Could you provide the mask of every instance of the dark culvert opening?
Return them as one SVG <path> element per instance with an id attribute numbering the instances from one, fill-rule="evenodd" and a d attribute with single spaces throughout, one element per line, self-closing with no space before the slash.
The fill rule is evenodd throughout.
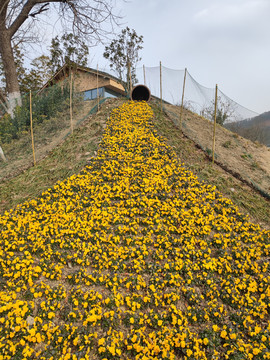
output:
<path id="1" fill-rule="evenodd" d="M 149 101 L 151 94 L 150 95 L 150 90 L 144 85 L 138 85 L 133 88 L 131 96 L 131 99 L 135 101 Z"/>

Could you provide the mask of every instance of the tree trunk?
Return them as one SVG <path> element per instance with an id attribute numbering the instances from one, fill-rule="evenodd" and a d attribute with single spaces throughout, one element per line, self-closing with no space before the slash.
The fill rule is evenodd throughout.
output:
<path id="1" fill-rule="evenodd" d="M 8 112 L 12 115 L 14 110 L 17 105 L 21 106 L 21 98 L 18 80 L 17 77 L 16 69 L 11 42 L 11 37 L 8 31 L 2 23 L 0 29 L 0 50 L 5 74 L 7 91 L 8 95 Z"/>

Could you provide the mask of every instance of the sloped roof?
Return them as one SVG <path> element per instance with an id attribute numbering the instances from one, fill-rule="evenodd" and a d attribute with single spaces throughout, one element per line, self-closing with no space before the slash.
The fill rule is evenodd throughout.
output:
<path id="1" fill-rule="evenodd" d="M 95 69 L 88 67 L 79 65 L 75 63 L 68 63 L 70 64 L 65 64 L 47 81 L 39 91 L 40 92 L 44 89 L 54 84 L 57 80 L 61 79 L 64 74 L 69 73 L 70 69 L 75 69 L 76 71 L 79 70 L 83 72 L 90 73 L 96 76 L 97 74 L 97 69 Z M 101 77 L 114 80 L 119 83 L 122 81 L 118 78 L 112 75 L 105 72 L 101 71 L 98 70 L 98 76 Z"/>

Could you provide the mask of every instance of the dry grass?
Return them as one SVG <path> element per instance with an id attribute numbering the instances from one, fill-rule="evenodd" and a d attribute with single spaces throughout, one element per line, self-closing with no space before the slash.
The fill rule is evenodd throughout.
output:
<path id="1" fill-rule="evenodd" d="M 177 127 L 169 116 L 160 113 L 159 106 L 153 105 L 156 117 L 159 120 L 154 122 L 154 126 L 160 135 L 164 137 L 169 145 L 173 147 L 178 157 L 185 165 L 189 169 L 197 175 L 201 181 L 215 185 L 220 192 L 225 196 L 233 200 L 234 203 L 240 208 L 243 213 L 250 215 L 252 220 L 266 227 L 270 226 L 270 210 L 269 201 L 262 196 L 256 191 L 216 164 L 212 164 L 209 157 L 198 145 L 195 139 L 192 140 L 187 137 L 182 135 Z M 239 170 L 241 159 L 239 162 L 235 162 L 234 168 L 235 172 Z M 202 134 L 197 133 L 197 137 L 202 136 Z M 230 137 L 234 134 L 230 133 Z"/>
<path id="2" fill-rule="evenodd" d="M 29 199 L 35 198 L 47 189 L 53 186 L 57 181 L 62 180 L 80 171 L 87 163 L 92 156 L 94 156 L 98 148 L 98 144 L 102 136 L 106 121 L 112 108 L 124 100 L 107 100 L 102 106 L 99 114 L 89 115 L 72 134 L 67 137 L 69 130 L 64 130 L 66 133 L 61 132 L 61 138 L 58 133 L 51 137 L 50 148 L 43 152 L 43 159 L 38 162 L 36 166 L 31 166 L 32 158 L 32 154 L 26 154 L 21 159 L 24 166 L 13 171 L 17 175 L 0 183 L 0 212 L 4 212 Z M 74 119 L 77 121 L 82 118 L 82 112 Z M 17 151 L 22 145 L 22 139 L 17 145 Z M 88 104 L 87 113 L 91 108 L 92 104 Z M 31 159 L 29 164 L 29 158 Z"/>

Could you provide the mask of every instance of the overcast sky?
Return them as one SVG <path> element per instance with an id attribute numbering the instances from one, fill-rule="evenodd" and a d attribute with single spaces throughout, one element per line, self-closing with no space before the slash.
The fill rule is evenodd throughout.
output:
<path id="1" fill-rule="evenodd" d="M 144 47 L 141 53 L 142 59 L 141 63 L 148 67 L 159 66 L 160 60 L 165 67 L 182 70 L 186 67 L 195 80 L 206 87 L 214 88 L 217 83 L 220 90 L 233 100 L 246 107 L 259 113 L 270 111 L 270 0 L 127 0 L 129 1 L 115 0 L 117 5 L 115 13 L 122 12 L 122 28 L 128 26 L 144 37 Z M 110 67 L 103 57 L 104 46 L 90 49 L 89 66 L 95 67 L 98 62 L 100 67 Z M 56 36 L 57 26 L 53 30 L 52 36 Z M 120 32 L 121 28 L 115 30 Z"/>
<path id="2" fill-rule="evenodd" d="M 139 0 L 131 0 L 125 3 L 121 0 L 116 0 L 123 16 L 123 27 L 128 26 L 144 37 L 144 48 L 141 53 L 142 57 L 142 63 L 146 66 L 158 66 L 160 60 L 164 66 L 174 69 L 182 69 L 186 67 L 191 75 L 201 84 L 207 87 L 214 88 L 216 83 L 225 94 L 245 107 L 260 113 L 270 110 L 270 0 Z M 93 62 L 104 63 L 101 52 L 94 57 Z"/>

